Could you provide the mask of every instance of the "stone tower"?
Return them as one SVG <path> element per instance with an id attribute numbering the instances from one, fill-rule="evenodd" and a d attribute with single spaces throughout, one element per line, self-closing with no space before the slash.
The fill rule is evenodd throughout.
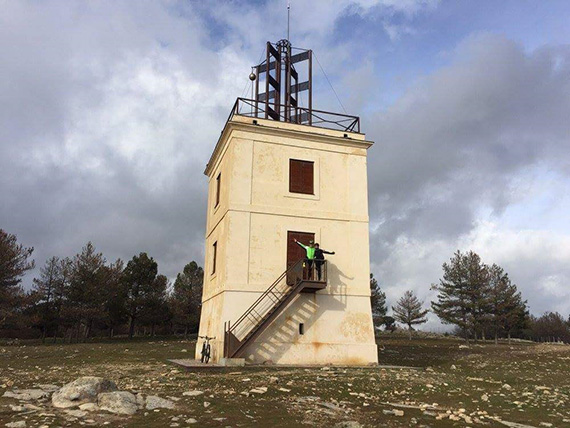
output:
<path id="1" fill-rule="evenodd" d="M 372 145 L 360 131 L 359 118 L 312 109 L 312 51 L 295 50 L 286 39 L 275 44 L 267 43 L 267 57 L 250 75 L 255 87 L 254 99 L 237 99 L 205 170 L 209 182 L 207 215 L 203 302 L 199 334 L 216 337 L 212 342 L 212 360 L 241 357 L 252 363 L 365 365 L 378 362 L 371 312 L 369 280 L 369 244 L 367 186 L 367 151 Z M 321 248 L 336 253 L 323 262 L 307 261 L 305 250 L 295 240 L 307 245 L 313 240 Z M 307 93 L 308 107 L 300 107 L 301 93 Z M 203 340 L 198 340 L 195 357 L 199 358 Z"/>

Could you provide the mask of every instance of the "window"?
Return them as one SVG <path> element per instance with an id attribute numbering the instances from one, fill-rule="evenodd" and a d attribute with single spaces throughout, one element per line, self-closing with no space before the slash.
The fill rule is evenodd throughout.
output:
<path id="1" fill-rule="evenodd" d="M 300 335 L 304 335 L 304 323 L 299 323 L 299 333 Z"/>
<path id="2" fill-rule="evenodd" d="M 292 159 L 290 159 L 289 178 L 289 192 L 293 193 L 310 194 L 314 194 L 314 162 Z"/>
<path id="3" fill-rule="evenodd" d="M 212 276 L 216 271 L 217 251 L 217 240 L 213 245 L 213 249 L 212 266 Z"/>
<path id="4" fill-rule="evenodd" d="M 216 178 L 216 187 L 215 206 L 213 207 L 217 207 L 219 205 L 220 199 L 220 195 L 221 177 L 221 173 L 219 173 Z"/>

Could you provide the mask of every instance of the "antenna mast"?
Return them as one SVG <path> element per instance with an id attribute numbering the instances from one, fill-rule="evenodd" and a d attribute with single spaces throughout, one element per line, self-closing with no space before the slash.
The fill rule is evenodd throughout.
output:
<path id="1" fill-rule="evenodd" d="M 287 4 L 287 40 L 290 40 L 290 1 L 288 1 Z"/>

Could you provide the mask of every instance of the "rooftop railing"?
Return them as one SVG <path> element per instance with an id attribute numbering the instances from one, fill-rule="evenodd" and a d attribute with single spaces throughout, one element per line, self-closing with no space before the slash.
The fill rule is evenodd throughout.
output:
<path id="1" fill-rule="evenodd" d="M 282 104 L 266 103 L 265 101 L 242 98 L 237 98 L 235 103 L 229 116 L 228 121 L 235 115 L 238 115 L 255 118 L 262 118 L 285 122 L 343 131 L 360 133 L 360 120 L 358 116 L 348 115 L 300 107 L 286 106 Z"/>

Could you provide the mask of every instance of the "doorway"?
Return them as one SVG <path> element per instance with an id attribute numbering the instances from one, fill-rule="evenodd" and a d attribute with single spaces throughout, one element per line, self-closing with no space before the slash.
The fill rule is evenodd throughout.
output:
<path id="1" fill-rule="evenodd" d="M 315 233 L 288 231 L 287 236 L 287 270 L 289 268 L 301 259 L 306 257 L 306 252 L 302 247 L 295 243 L 295 239 L 305 245 L 308 245 L 310 241 L 314 241 L 315 237 Z M 287 285 L 294 285 L 297 277 L 308 278 L 308 273 L 304 269 L 298 273 L 292 272 L 287 276 Z"/>

